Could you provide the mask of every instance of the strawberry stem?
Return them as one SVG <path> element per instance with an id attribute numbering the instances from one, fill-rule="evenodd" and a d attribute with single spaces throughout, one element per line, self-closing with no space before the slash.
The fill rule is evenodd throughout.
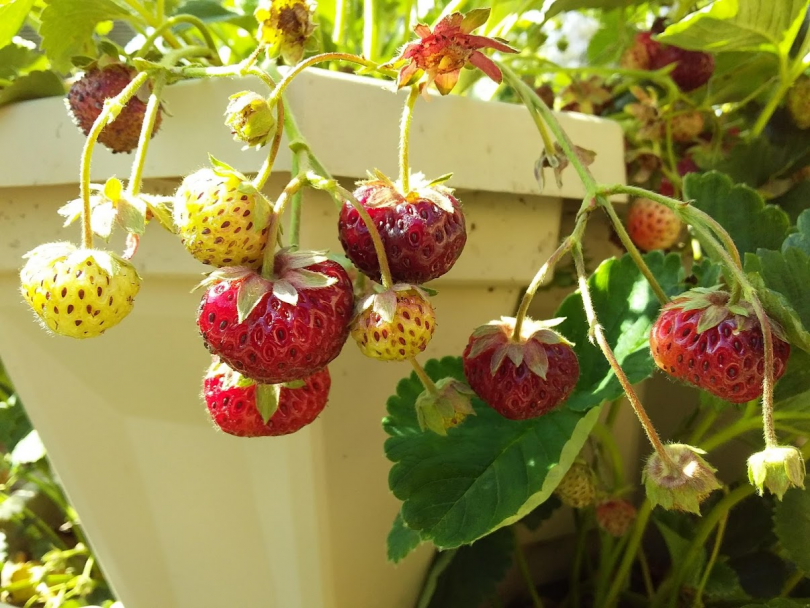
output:
<path id="1" fill-rule="evenodd" d="M 91 223 L 90 184 L 90 173 L 93 150 L 99 136 L 108 123 L 114 121 L 124 107 L 141 86 L 148 80 L 149 76 L 146 72 L 140 72 L 117 96 L 106 101 L 102 110 L 93 124 L 83 147 L 80 164 L 80 191 L 83 204 L 82 211 L 82 247 L 90 249 L 93 245 L 93 233 Z"/>
<path id="2" fill-rule="evenodd" d="M 290 243 L 291 248 L 297 250 L 300 243 L 300 230 L 302 207 L 302 192 L 300 189 L 292 195 L 291 202 L 291 209 L 289 225 Z M 299 150 L 292 155 L 291 164 L 291 170 L 292 174 L 298 175 L 303 167 L 306 167 L 306 159 L 304 150 Z M 304 161 L 302 164 L 302 155 Z"/>
<path id="3" fill-rule="evenodd" d="M 154 30 L 145 40 L 143 44 L 135 56 L 140 58 L 145 57 L 158 38 L 168 32 L 176 25 L 184 23 L 191 25 L 197 29 L 201 34 L 206 44 L 207 48 L 211 51 L 212 63 L 221 66 L 222 64 L 218 54 L 218 50 L 211 34 L 204 22 L 192 15 L 188 14 L 181 14 L 170 18 L 154 29 Z"/>
<path id="4" fill-rule="evenodd" d="M 302 186 L 306 185 L 307 181 L 306 176 L 295 176 L 287 185 L 276 201 L 272 211 L 268 233 L 268 238 L 263 257 L 261 276 L 269 280 L 274 279 L 274 266 L 275 250 L 277 245 L 280 222 L 285 207 L 288 201 Z"/>
<path id="5" fill-rule="evenodd" d="M 433 395 L 438 394 L 438 390 L 435 384 L 415 358 L 410 358 L 409 361 L 413 367 L 416 374 L 422 384 L 429 393 Z"/>
<path id="6" fill-rule="evenodd" d="M 152 90 L 146 107 L 135 158 L 133 162 L 131 176 L 127 185 L 127 192 L 136 197 L 141 191 L 143 173 L 148 147 L 151 139 L 158 113 L 160 109 L 160 97 L 166 82 L 166 73 L 159 73 L 154 80 Z"/>
<path id="7" fill-rule="evenodd" d="M 282 103 L 277 103 L 277 115 L 276 130 L 267 156 L 261 168 L 252 182 L 256 189 L 261 190 L 270 176 L 279 150 L 284 128 L 285 105 Z M 294 176 L 297 173 L 293 172 Z"/>
<path id="8" fill-rule="evenodd" d="M 277 101 L 285 90 L 297 75 L 307 68 L 323 62 L 334 61 L 345 61 L 358 64 L 387 76 L 394 78 L 397 72 L 388 69 L 382 68 L 376 63 L 360 56 L 348 53 L 334 52 L 318 54 L 308 58 L 295 65 L 278 84 L 269 99 L 270 102 Z"/>
<path id="9" fill-rule="evenodd" d="M 646 412 L 632 385 L 617 360 L 607 340 L 602 327 L 598 321 L 595 309 L 590 294 L 581 246 L 578 242 L 572 246 L 572 255 L 575 265 L 579 287 L 587 320 L 590 327 L 590 331 L 609 363 L 627 396 L 653 448 L 666 466 L 674 470 L 678 468 L 664 448 L 662 441 Z"/>
<path id="10" fill-rule="evenodd" d="M 400 137 L 399 174 L 401 188 L 403 195 L 407 196 L 410 190 L 409 183 L 410 174 L 409 163 L 409 147 L 410 131 L 412 122 L 414 106 L 419 94 L 419 89 L 418 85 L 411 85 L 402 114 Z"/>
<path id="11" fill-rule="evenodd" d="M 514 538 L 515 554 L 515 560 L 522 578 L 529 594 L 532 600 L 532 604 L 533 608 L 543 608 L 543 603 L 537 591 L 536 587 L 532 578 L 528 563 L 522 549 L 515 525 L 510 526 Z"/>
<path id="12" fill-rule="evenodd" d="M 778 445 L 774 424 L 773 401 L 774 377 L 774 365 L 773 336 L 771 327 L 766 314 L 759 299 L 755 293 L 748 293 L 749 298 L 761 327 L 763 337 L 764 357 L 764 367 L 762 413 L 764 438 L 767 449 Z"/>

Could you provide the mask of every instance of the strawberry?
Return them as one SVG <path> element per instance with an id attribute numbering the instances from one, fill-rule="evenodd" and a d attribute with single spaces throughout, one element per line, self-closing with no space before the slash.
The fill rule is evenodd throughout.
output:
<path id="1" fill-rule="evenodd" d="M 665 457 L 656 450 L 649 457 L 642 471 L 642 479 L 647 497 L 653 507 L 659 505 L 668 510 L 676 510 L 700 514 L 700 505 L 713 491 L 723 487 L 715 475 L 716 470 L 702 457 L 706 451 L 685 444 L 666 444 L 662 446 Z"/>
<path id="2" fill-rule="evenodd" d="M 505 417 L 514 420 L 521 420 L 541 416 L 560 406 L 575 388 L 579 375 L 579 363 L 570 343 L 550 328 L 556 326 L 564 320 L 534 321 L 527 318 L 523 323 L 517 340 L 512 339 L 515 326 L 515 318 L 502 317 L 500 321 L 493 321 L 476 329 L 471 336 L 463 354 L 464 372 L 470 386 L 480 398 Z"/>
<path id="3" fill-rule="evenodd" d="M 424 290 L 405 284 L 399 284 L 392 289 L 366 298 L 360 307 L 360 311 L 353 321 L 351 333 L 364 355 L 386 361 L 401 361 L 412 358 L 424 351 L 431 339 L 435 330 L 435 313 Z"/>
<path id="4" fill-rule="evenodd" d="M 705 121 L 703 114 L 698 112 L 677 113 L 671 120 L 671 134 L 674 141 L 682 143 L 694 141 L 704 129 Z"/>
<path id="5" fill-rule="evenodd" d="M 810 128 L 810 77 L 801 75 L 789 90 L 786 97 L 786 104 L 789 112 L 794 122 L 798 128 L 804 130 Z"/>
<path id="6" fill-rule="evenodd" d="M 26 254 L 27 262 L 20 273 L 22 295 L 47 328 L 58 334 L 78 338 L 96 337 L 117 324 L 132 310 L 140 285 L 140 278 L 132 264 L 113 253 L 92 249 L 78 248 L 69 242 L 43 244 Z"/>
<path id="7" fill-rule="evenodd" d="M 428 429 L 442 436 L 446 435 L 448 430 L 461 424 L 468 415 L 476 415 L 471 403 L 474 392 L 464 383 L 451 378 L 444 378 L 435 382 L 433 390 L 427 389 L 416 398 L 415 408 L 419 425 L 422 430 Z"/>
<path id="8" fill-rule="evenodd" d="M 241 267 L 221 269 L 213 273 L 203 282 L 208 288 L 202 299 L 198 313 L 198 326 L 207 348 L 235 370 L 258 382 L 276 384 L 303 378 L 324 367 L 338 355 L 348 336 L 353 309 L 353 288 L 345 270 L 338 264 L 317 253 L 280 251 L 276 256 L 273 277 L 266 279 L 248 268 Z"/>
<path id="9" fill-rule="evenodd" d="M 411 192 L 404 194 L 381 174 L 378 179 L 362 182 L 353 194 L 357 201 L 366 208 L 381 236 L 394 283 L 420 284 L 441 276 L 450 270 L 462 252 L 467 239 L 465 221 L 458 201 L 452 195 L 451 190 L 438 184 L 426 184 L 418 177 L 414 177 Z M 376 253 L 366 227 L 356 210 L 347 202 L 341 209 L 338 226 L 340 241 L 349 259 L 365 274 L 376 281 L 380 281 L 380 271 Z"/>
<path id="10" fill-rule="evenodd" d="M 658 367 L 671 376 L 705 390 L 727 401 L 742 403 L 762 396 L 764 369 L 764 350 L 762 333 L 750 303 L 743 300 L 730 305 L 730 293 L 714 289 L 696 288 L 676 298 L 665 306 L 652 328 L 650 341 L 653 357 Z M 778 380 L 784 374 L 791 347 L 778 336 L 779 329 L 773 325 L 774 379 Z"/>
<path id="11" fill-rule="evenodd" d="M 554 491 L 563 503 L 570 507 L 579 509 L 587 507 L 594 503 L 596 496 L 596 488 L 594 480 L 594 474 L 588 465 L 580 461 L 576 461 L 571 466 L 562 479 Z"/>
<path id="12" fill-rule="evenodd" d="M 652 32 L 642 32 L 636 34 L 633 45 L 624 51 L 620 59 L 620 64 L 622 68 L 640 70 L 649 70 L 661 47 L 661 44 L 651 38 Z"/>
<path id="13" fill-rule="evenodd" d="M 215 426 L 227 434 L 242 437 L 278 436 L 293 433 L 314 421 L 326 406 L 331 383 L 329 372 L 324 368 L 305 378 L 299 388 L 280 386 L 277 408 L 266 422 L 257 406 L 257 383 L 243 376 L 220 361 L 218 357 L 213 357 L 213 361 L 204 379 L 203 397 Z"/>
<path id="14" fill-rule="evenodd" d="M 651 62 L 652 69 L 659 69 L 675 62 L 675 68 L 669 73 L 673 80 L 682 91 L 689 92 L 703 86 L 709 80 L 713 73 L 715 64 L 713 56 L 703 52 L 686 50 L 673 46 L 662 46 Z"/>
<path id="15" fill-rule="evenodd" d="M 628 210 L 626 221 L 627 231 L 634 244 L 641 249 L 647 251 L 658 249 L 668 249 L 677 243 L 682 229 L 681 221 L 672 210 L 661 204 L 645 198 L 638 198 L 633 201 Z"/>
<path id="16" fill-rule="evenodd" d="M 682 177 L 690 173 L 697 172 L 701 170 L 691 157 L 686 156 L 678 161 L 676 165 L 677 170 L 678 174 Z"/>
<path id="17" fill-rule="evenodd" d="M 257 149 L 265 145 L 276 133 L 276 113 L 263 96 L 251 91 L 241 91 L 229 97 L 229 102 L 225 114 L 226 118 L 225 123 L 230 128 L 235 141 L 240 141 L 245 143 L 244 149 L 253 148 Z"/>
<path id="18" fill-rule="evenodd" d="M 68 112 L 86 137 L 103 108 L 105 100 L 115 97 L 133 80 L 137 73 L 135 69 L 122 64 L 113 64 L 103 67 L 94 67 L 88 71 L 70 87 L 67 98 Z M 114 121 L 103 128 L 97 140 L 115 153 L 122 152 L 130 152 L 137 147 L 145 115 L 146 103 L 136 94 L 129 101 Z M 152 133 L 152 138 L 158 130 L 162 121 L 162 113 L 158 111 Z"/>
<path id="19" fill-rule="evenodd" d="M 264 249 L 267 242 L 271 206 L 265 197 L 240 173 L 212 158 L 214 168 L 204 168 L 186 177 L 175 195 L 173 209 L 175 225 L 185 248 L 200 262 L 218 267 L 229 266 L 242 266 L 257 269 L 261 266 Z"/>
<path id="20" fill-rule="evenodd" d="M 611 535 L 617 537 L 624 536 L 629 530 L 636 518 L 637 512 L 635 507 L 629 501 L 616 498 L 603 501 L 596 506 L 596 519 L 599 527 Z"/>

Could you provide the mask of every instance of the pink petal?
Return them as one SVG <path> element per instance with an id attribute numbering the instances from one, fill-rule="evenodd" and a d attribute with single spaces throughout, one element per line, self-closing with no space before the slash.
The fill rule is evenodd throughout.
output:
<path id="1" fill-rule="evenodd" d="M 501 83 L 502 79 L 502 74 L 500 70 L 494 62 L 478 51 L 474 51 L 469 58 L 470 63 L 481 70 L 490 78 L 497 83 Z"/>
<path id="2" fill-rule="evenodd" d="M 411 60 L 407 65 L 400 69 L 397 80 L 397 87 L 400 88 L 404 87 L 410 80 L 412 77 L 419 69 L 415 61 Z"/>
<path id="3" fill-rule="evenodd" d="M 431 31 L 428 25 L 422 24 L 417 24 L 413 29 L 416 34 L 422 39 L 423 39 L 431 35 Z"/>
<path id="4" fill-rule="evenodd" d="M 463 20 L 463 15 L 459 13 L 454 13 L 447 16 L 438 23 L 434 29 L 434 33 L 443 34 L 451 33 L 456 30 L 460 31 L 460 26 Z"/>
<path id="5" fill-rule="evenodd" d="M 507 53 L 516 53 L 519 51 L 502 42 L 493 38 L 482 36 L 467 34 L 464 38 L 466 45 L 470 48 L 490 48 Z"/>
<path id="6" fill-rule="evenodd" d="M 438 90 L 442 95 L 446 95 L 451 92 L 451 91 L 458 82 L 460 75 L 460 70 L 455 70 L 455 71 L 444 73 L 437 76 L 434 81 Z"/>

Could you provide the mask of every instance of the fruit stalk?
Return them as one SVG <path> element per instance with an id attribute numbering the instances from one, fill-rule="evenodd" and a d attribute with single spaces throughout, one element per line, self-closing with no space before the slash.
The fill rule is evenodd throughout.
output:
<path id="1" fill-rule="evenodd" d="M 418 85 L 411 85 L 408 96 L 403 110 L 401 122 L 400 143 L 399 172 L 400 182 L 403 194 L 407 196 L 410 189 L 409 148 L 410 131 L 412 122 L 414 106 L 419 94 L 419 89 Z"/>
<path id="2" fill-rule="evenodd" d="M 136 197 L 140 192 L 142 184 L 143 171 L 149 144 L 160 107 L 160 97 L 166 82 L 166 77 L 164 73 L 159 73 L 154 80 L 152 90 L 145 111 L 143 125 L 140 134 L 138 145 L 132 167 L 131 176 L 127 185 L 127 192 Z"/>
<path id="3" fill-rule="evenodd" d="M 614 577 L 605 599 L 602 605 L 606 608 L 610 608 L 616 604 L 620 593 L 630 572 L 633 563 L 640 549 L 642 538 L 652 511 L 652 505 L 649 500 L 645 500 L 639 509 L 634 527 L 618 569 Z"/>
<path id="4" fill-rule="evenodd" d="M 305 69 L 313 66 L 319 63 L 330 61 L 345 61 L 358 64 L 376 71 L 384 75 L 394 78 L 396 77 L 396 71 L 381 68 L 374 62 L 354 54 L 337 52 L 317 54 L 300 62 L 291 69 L 278 84 L 268 100 L 271 103 L 277 101 L 295 77 Z"/>
<path id="5" fill-rule="evenodd" d="M 268 233 L 268 240 L 264 251 L 262 268 L 261 272 L 261 276 L 272 281 L 274 274 L 274 264 L 275 254 L 281 217 L 287 202 L 294 193 L 307 183 L 306 178 L 301 176 L 295 176 L 287 185 L 277 199 L 272 212 Z"/>
<path id="6" fill-rule="evenodd" d="M 780 56 L 780 83 L 774 94 L 769 100 L 758 117 L 751 131 L 751 138 L 759 137 L 788 91 L 793 84 L 794 80 L 790 78 L 789 73 L 784 56 Z"/>
<path id="7" fill-rule="evenodd" d="M 257 190 L 261 190 L 270 176 L 279 150 L 284 128 L 285 104 L 278 102 L 277 107 L 276 130 L 267 156 L 263 164 L 252 183 Z M 294 171 L 292 175 L 298 175 Z"/>
<path id="8" fill-rule="evenodd" d="M 773 333 L 766 314 L 759 299 L 752 291 L 748 295 L 760 325 L 763 337 L 764 357 L 764 368 L 762 407 L 763 431 L 766 448 L 777 447 L 778 443 L 775 431 L 773 410 L 774 368 Z"/>
<path id="9" fill-rule="evenodd" d="M 291 212 L 289 225 L 290 243 L 290 247 L 294 250 L 298 249 L 300 242 L 300 230 L 302 206 L 302 193 L 300 189 L 292 195 L 291 202 Z M 299 175 L 301 168 L 301 164 L 299 160 L 302 152 L 300 151 L 292 155 L 291 162 L 291 173 L 295 175 Z"/>
<path id="10" fill-rule="evenodd" d="M 104 107 L 89 132 L 82 151 L 80 166 L 80 191 L 83 204 L 82 213 L 82 248 L 92 248 L 93 242 L 93 234 L 90 219 L 91 214 L 90 197 L 90 173 L 93 150 L 100 133 L 108 123 L 113 121 L 136 92 L 148 80 L 149 76 L 146 72 L 140 72 L 116 97 L 104 103 Z"/>
<path id="11" fill-rule="evenodd" d="M 665 449 L 658 434 L 626 375 L 617 360 L 605 336 L 603 328 L 598 321 L 589 290 L 581 246 L 578 242 L 572 246 L 572 255 L 575 265 L 579 287 L 587 320 L 592 334 L 617 377 L 629 400 L 652 446 L 663 462 L 673 469 L 677 467 Z"/>
<path id="12" fill-rule="evenodd" d="M 415 357 L 413 357 L 408 359 L 414 369 L 417 376 L 422 384 L 428 392 L 434 395 L 438 394 L 438 390 L 435 384 L 427 374 L 423 367 L 419 364 Z"/>
<path id="13" fill-rule="evenodd" d="M 723 541 L 729 514 L 727 512 L 722 515 L 718 525 L 711 554 L 706 565 L 695 594 L 694 601 L 694 605 L 699 606 L 703 605 L 702 596 L 720 552 L 720 549 Z"/>
<path id="14" fill-rule="evenodd" d="M 532 606 L 535 608 L 543 608 L 543 603 L 538 593 L 535 585 L 532 579 L 528 563 L 522 549 L 515 526 L 511 526 L 514 537 L 515 555 L 515 560 L 528 592 L 532 600 Z"/>
<path id="15" fill-rule="evenodd" d="M 218 52 L 216 44 L 210 32 L 203 22 L 198 18 L 189 14 L 181 14 L 170 18 L 154 29 L 154 31 L 148 36 L 139 50 L 134 57 L 145 57 L 148 52 L 154 45 L 157 39 L 176 25 L 183 23 L 191 25 L 199 31 L 203 38 L 208 49 L 210 49 L 215 65 L 222 65 Z"/>

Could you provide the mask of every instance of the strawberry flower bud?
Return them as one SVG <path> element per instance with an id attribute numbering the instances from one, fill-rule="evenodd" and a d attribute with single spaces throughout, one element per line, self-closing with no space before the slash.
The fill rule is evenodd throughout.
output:
<path id="1" fill-rule="evenodd" d="M 668 510 L 680 510 L 700 514 L 699 505 L 711 492 L 722 487 L 714 474 L 716 470 L 700 456 L 706 452 L 685 444 L 669 444 L 664 446 L 664 450 L 669 457 L 670 463 L 655 451 L 645 465 L 642 476 L 648 498 L 654 506 L 659 505 Z"/>
<path id="2" fill-rule="evenodd" d="M 258 148 L 266 144 L 275 135 L 276 121 L 274 108 L 269 105 L 266 99 L 257 93 L 249 91 L 242 91 L 231 96 L 225 114 L 226 118 L 225 122 L 231 129 L 235 141 L 243 141 L 247 147 Z"/>
<path id="3" fill-rule="evenodd" d="M 790 487 L 804 488 L 805 470 L 805 463 L 801 452 L 793 446 L 773 446 L 752 455 L 748 460 L 748 475 L 750 483 L 755 486 L 759 495 L 763 495 L 766 488 L 780 500 Z"/>

